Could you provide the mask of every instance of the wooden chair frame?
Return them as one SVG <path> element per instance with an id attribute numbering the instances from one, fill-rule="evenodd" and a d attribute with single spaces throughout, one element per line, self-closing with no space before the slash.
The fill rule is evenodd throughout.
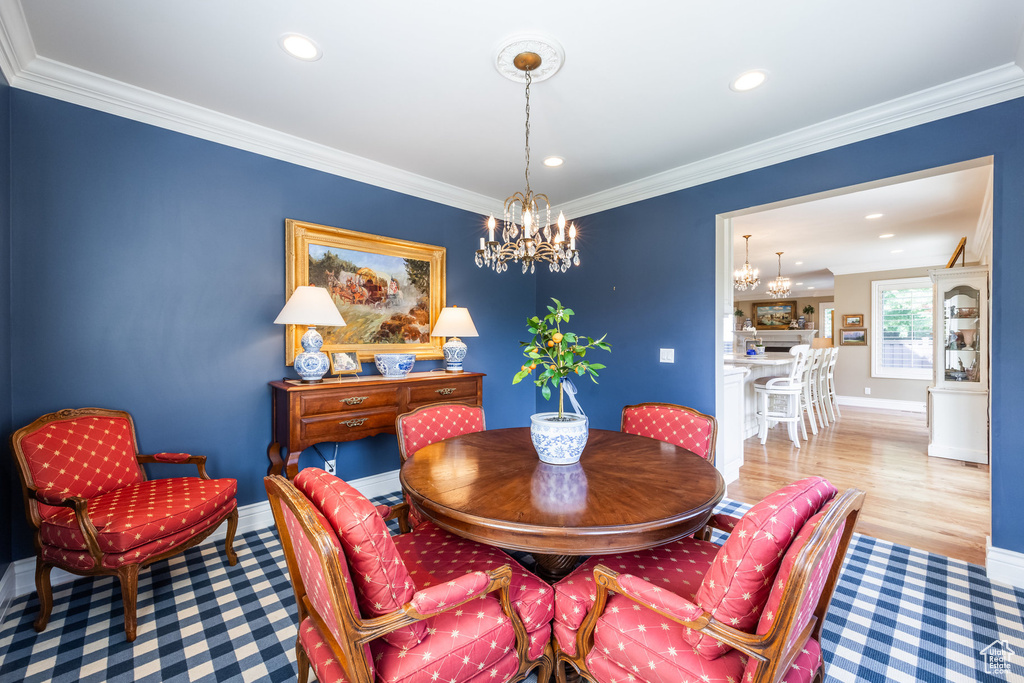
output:
<path id="1" fill-rule="evenodd" d="M 364 620 L 351 602 L 345 585 L 338 553 L 328 533 L 318 521 L 313 504 L 287 479 L 278 475 L 270 475 L 264 480 L 276 525 L 284 551 L 297 603 L 299 624 L 309 617 L 320 631 L 351 683 L 375 683 L 363 653 L 363 645 L 397 629 L 436 616 L 420 614 L 413 606 L 411 601 L 391 613 Z M 336 638 L 308 598 L 283 512 L 283 506 L 287 506 L 300 524 L 307 539 L 319 556 L 335 620 L 344 634 L 341 642 Z M 486 572 L 490 580 L 485 592 L 498 591 L 498 599 L 515 632 L 516 649 L 520 663 L 518 673 L 511 678 L 512 682 L 524 680 L 534 668 L 539 667 L 538 682 L 549 682 L 554 660 L 551 645 L 547 645 L 542 655 L 536 660 L 529 659 L 527 631 L 512 604 L 509 592 L 512 574 L 510 565 Z M 296 646 L 299 683 L 308 683 L 310 660 L 297 635 Z M 404 503 L 393 506 L 385 521 L 406 513 L 409 507 Z M 448 605 L 438 613 L 453 610 L 480 595 L 474 595 L 466 600 Z"/>
<path id="2" fill-rule="evenodd" d="M 603 565 L 595 566 L 596 599 L 576 635 L 576 655 L 569 655 L 554 643 L 556 682 L 565 683 L 566 677 L 563 663 L 571 664 L 586 680 L 595 681 L 586 664 L 586 658 L 594 646 L 594 630 L 605 608 L 610 592 L 615 592 L 684 626 L 703 632 L 759 661 L 752 683 L 776 683 L 783 679 L 808 637 L 813 637 L 820 642 L 820 633 L 865 496 L 864 491 L 849 489 L 835 498 L 797 558 L 782 596 L 776 618 L 768 631 L 762 635 L 740 631 L 716 620 L 707 611 L 693 621 L 686 621 L 624 591 L 618 581 L 618 574 Z M 787 641 L 803 596 L 812 577 L 813 570 L 824 554 L 830 540 L 840 525 L 846 522 L 823 589 L 811 618 L 804 630 L 787 649 Z M 822 683 L 824 672 L 820 666 L 813 678 L 813 683 Z"/>
<path id="3" fill-rule="evenodd" d="M 40 612 L 34 623 L 35 630 L 40 633 L 47 627 L 53 604 L 50 574 L 54 565 L 70 573 L 83 576 L 117 575 L 121 587 L 126 637 L 129 642 L 135 641 L 137 629 L 136 607 L 139 569 L 178 554 L 202 542 L 220 526 L 219 522 L 171 549 L 150 557 L 139 563 L 127 564 L 115 569 L 104 567 L 102 561 L 104 554 L 99 547 L 97 530 L 88 513 L 88 499 L 76 496 L 56 499 L 43 493 L 36 487 L 21 443 L 23 438 L 52 422 L 84 417 L 99 417 L 122 418 L 128 420 L 133 446 L 144 482 L 148 479 L 145 470 L 141 465 L 151 463 L 174 464 L 195 464 L 201 479 L 211 480 L 205 469 L 206 456 L 190 455 L 187 459 L 171 461 L 154 456 L 140 454 L 133 420 L 129 412 L 96 408 L 62 410 L 42 416 L 30 424 L 14 432 L 10 438 L 11 451 L 20 476 L 27 520 L 33 531 L 33 539 L 37 554 L 35 581 L 40 603 Z M 42 518 L 38 507 L 39 503 L 72 509 L 94 564 L 93 569 L 85 570 L 52 564 L 43 560 L 41 534 Z M 237 564 L 237 556 L 233 549 L 233 540 L 238 522 L 237 506 L 225 518 L 228 522 L 225 544 L 225 553 L 230 566 Z"/>
<path id="4" fill-rule="evenodd" d="M 626 412 L 630 409 L 648 407 L 664 408 L 677 410 L 688 413 L 707 420 L 711 427 L 711 432 L 709 436 L 708 455 L 706 459 L 711 465 L 715 465 L 717 434 L 717 421 L 714 416 L 702 413 L 692 408 L 676 404 L 657 402 L 646 402 L 642 403 L 629 405 L 623 407 L 620 421 L 620 431 L 625 432 L 625 422 Z"/>

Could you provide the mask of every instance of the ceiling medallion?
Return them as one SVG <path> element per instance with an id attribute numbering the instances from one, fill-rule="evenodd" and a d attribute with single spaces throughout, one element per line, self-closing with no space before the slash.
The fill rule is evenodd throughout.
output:
<path id="1" fill-rule="evenodd" d="M 521 84 L 526 83 L 527 72 L 533 83 L 541 82 L 553 76 L 561 67 L 564 61 L 564 51 L 558 42 L 550 38 L 532 35 L 514 37 L 507 40 L 500 46 L 496 58 L 495 67 L 501 75 L 513 81 Z M 540 65 L 528 72 L 523 70 L 515 64 L 516 57 L 524 53 L 534 53 L 540 57 Z"/>

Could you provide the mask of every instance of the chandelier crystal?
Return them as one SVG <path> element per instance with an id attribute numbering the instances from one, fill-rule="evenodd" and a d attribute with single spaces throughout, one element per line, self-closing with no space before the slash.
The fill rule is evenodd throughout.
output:
<path id="1" fill-rule="evenodd" d="M 488 238 L 480 237 L 480 248 L 476 250 L 475 261 L 478 267 L 488 267 L 499 273 L 508 270 L 508 262 L 521 263 L 523 273 L 534 272 L 537 262 L 547 263 L 550 272 L 564 272 L 573 265 L 580 266 L 579 252 L 576 248 L 577 227 L 571 222 L 567 230 L 564 215 L 559 213 L 556 225 L 552 226 L 550 205 L 547 195 L 533 192 L 530 186 L 530 148 L 529 144 L 530 126 L 530 87 L 532 80 L 531 72 L 541 66 L 541 56 L 533 52 L 524 52 L 515 56 L 514 66 L 525 73 L 526 97 L 525 191 L 515 193 L 505 200 L 501 230 L 501 243 L 495 239 L 496 221 L 493 215 L 487 220 Z"/>
<path id="2" fill-rule="evenodd" d="M 752 290 L 759 284 L 760 280 L 758 274 L 758 270 L 751 267 L 749 263 L 749 239 L 752 235 L 745 235 L 744 238 L 746 242 L 746 255 L 744 267 L 734 272 L 734 284 L 736 289 L 744 291 L 749 288 Z"/>
<path id="3" fill-rule="evenodd" d="M 791 292 L 791 287 L 789 278 L 781 276 L 781 255 L 785 252 L 777 252 L 779 263 L 778 277 L 767 285 L 767 290 L 769 295 L 774 298 L 781 298 L 790 296 Z"/>

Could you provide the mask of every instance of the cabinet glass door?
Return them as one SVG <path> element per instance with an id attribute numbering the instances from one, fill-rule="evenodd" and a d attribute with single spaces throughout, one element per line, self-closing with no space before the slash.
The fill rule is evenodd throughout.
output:
<path id="1" fill-rule="evenodd" d="M 946 381 L 963 382 L 980 382 L 980 352 L 984 340 L 980 339 L 980 293 L 978 289 L 962 285 L 946 291 L 943 297 L 945 327 L 944 376 Z"/>

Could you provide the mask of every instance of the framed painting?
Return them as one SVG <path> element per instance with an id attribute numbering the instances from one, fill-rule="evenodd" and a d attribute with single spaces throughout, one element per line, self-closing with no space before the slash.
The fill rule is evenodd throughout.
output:
<path id="1" fill-rule="evenodd" d="M 866 328 L 844 329 L 840 329 L 840 345 L 868 346 Z"/>
<path id="2" fill-rule="evenodd" d="M 336 352 L 329 353 L 331 373 L 337 375 L 358 374 L 362 369 L 357 352 Z"/>
<path id="3" fill-rule="evenodd" d="M 429 336 L 445 303 L 445 248 L 289 219 L 286 223 L 286 302 L 297 286 L 310 285 L 326 288 L 346 323 L 340 327 L 321 326 L 317 328 L 324 340 L 323 350 L 334 361 L 334 352 L 355 353 L 355 362 L 372 360 L 375 353 L 412 352 L 419 359 L 442 359 L 443 338 Z M 286 363 L 292 366 L 296 353 L 301 350 L 300 339 L 306 328 L 296 325 L 286 325 Z"/>
<path id="4" fill-rule="evenodd" d="M 864 318 L 863 314 L 850 314 L 846 315 L 843 315 L 843 327 L 853 327 L 855 328 L 864 327 Z"/>
<path id="5" fill-rule="evenodd" d="M 791 322 L 796 319 L 796 300 L 775 300 L 777 301 L 759 302 L 751 304 L 756 329 L 765 330 L 776 330 L 788 328 Z"/>

